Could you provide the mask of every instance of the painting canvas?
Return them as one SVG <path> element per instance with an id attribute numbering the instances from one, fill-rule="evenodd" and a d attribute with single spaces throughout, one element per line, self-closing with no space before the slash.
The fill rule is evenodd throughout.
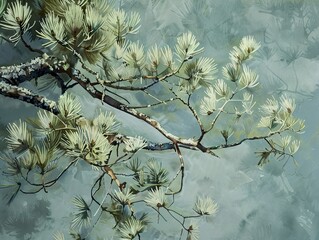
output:
<path id="1" fill-rule="evenodd" d="M 10 240 L 21 239 L 147 239 L 278 240 L 319 240 L 319 185 L 317 181 L 319 170 L 317 160 L 319 137 L 319 94 L 319 3 L 314 0 L 88 0 L 0 0 L 0 211 L 0 239 Z"/>

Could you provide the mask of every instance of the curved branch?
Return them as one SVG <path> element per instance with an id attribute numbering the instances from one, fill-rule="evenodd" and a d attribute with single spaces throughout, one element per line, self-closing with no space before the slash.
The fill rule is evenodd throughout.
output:
<path id="1" fill-rule="evenodd" d="M 174 195 L 181 192 L 183 188 L 184 178 L 184 172 L 185 166 L 183 157 L 179 147 L 178 144 L 174 144 L 174 147 L 180 161 L 180 167 L 179 169 L 170 183 L 169 182 L 168 188 L 169 188 L 171 184 L 175 181 L 179 174 L 181 174 L 180 186 L 178 190 L 173 192 L 171 192 L 166 194 L 173 195 Z"/>
<path id="2" fill-rule="evenodd" d="M 51 112 L 57 116 L 60 112 L 57 106 L 56 102 L 48 99 L 43 96 L 37 95 L 32 93 L 27 89 L 11 85 L 4 82 L 0 81 L 0 94 L 6 97 L 17 99 L 21 101 L 33 104 L 34 106 Z M 148 142 L 146 146 L 142 149 L 153 151 L 174 150 L 174 144 L 170 142 L 162 143 Z M 112 139 L 109 139 L 110 142 L 121 141 L 121 139 L 127 137 L 119 134 L 112 136 Z M 191 147 L 186 145 L 181 145 L 181 147 L 188 149 L 199 150 L 194 147 Z"/>
<path id="3" fill-rule="evenodd" d="M 196 147 L 197 145 L 197 141 L 193 139 L 184 139 L 174 135 L 165 130 L 160 124 L 160 123 L 143 113 L 139 112 L 135 109 L 130 108 L 117 100 L 108 95 L 103 94 L 102 92 L 93 87 L 91 83 L 88 78 L 81 73 L 78 69 L 73 69 L 69 68 L 66 72 L 74 81 L 78 82 L 81 87 L 83 88 L 94 98 L 100 99 L 107 104 L 119 110 L 129 114 L 147 123 L 157 130 L 168 139 L 173 142 L 176 142 L 185 145 Z M 58 66 L 58 71 L 62 69 Z"/>
<path id="4" fill-rule="evenodd" d="M 112 107 L 135 117 L 145 122 L 150 125 L 172 142 L 188 147 L 191 149 L 198 149 L 204 152 L 208 152 L 209 151 L 201 146 L 198 141 L 192 138 L 187 139 L 178 137 L 164 129 L 159 122 L 143 113 L 139 112 L 135 108 L 130 108 L 124 104 L 110 96 L 103 93 L 95 88 L 87 77 L 77 69 L 71 68 L 69 66 L 66 62 L 46 55 L 41 56 L 43 57 L 38 57 L 26 63 L 15 66 L 0 67 L 0 78 L 5 78 L 7 81 L 17 85 L 18 84 L 52 72 L 59 73 L 66 73 L 70 78 L 76 82 L 94 98 L 101 99 L 105 103 Z M 36 106 L 42 107 L 38 102 L 43 103 L 42 97 L 35 102 Z M 164 79 L 175 74 L 175 72 L 165 75 Z M 161 146 L 155 148 L 161 149 Z"/>

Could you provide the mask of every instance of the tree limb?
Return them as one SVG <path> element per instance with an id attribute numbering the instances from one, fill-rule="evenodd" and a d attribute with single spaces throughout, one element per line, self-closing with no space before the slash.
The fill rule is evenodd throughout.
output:
<path id="1" fill-rule="evenodd" d="M 55 102 L 46 98 L 46 97 L 34 94 L 29 90 L 24 88 L 11 85 L 6 83 L 2 81 L 0 81 L 0 94 L 11 98 L 18 99 L 25 102 L 30 103 L 37 107 L 44 109 L 51 112 L 55 114 L 58 114 L 59 112 Z"/>

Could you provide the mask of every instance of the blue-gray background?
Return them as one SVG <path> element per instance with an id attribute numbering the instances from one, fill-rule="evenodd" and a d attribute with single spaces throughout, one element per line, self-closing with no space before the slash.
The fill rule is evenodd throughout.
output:
<path id="1" fill-rule="evenodd" d="M 177 36 L 188 30 L 194 33 L 206 51 L 205 55 L 214 57 L 220 68 L 228 61 L 228 52 L 243 36 L 251 35 L 261 42 L 262 47 L 254 60 L 264 91 L 259 92 L 261 99 L 271 94 L 287 93 L 297 99 L 298 106 L 297 111 L 298 116 L 306 120 L 305 134 L 300 136 L 302 143 L 300 151 L 296 155 L 297 165 L 290 161 L 283 168 L 284 162 L 272 161 L 262 169 L 257 168 L 256 145 L 246 143 L 238 147 L 219 152 L 221 158 L 217 159 L 205 154 L 184 151 L 186 166 L 185 188 L 177 200 L 181 208 L 190 208 L 199 193 L 209 195 L 219 203 L 219 210 L 217 216 L 199 222 L 201 239 L 225 240 L 315 240 L 319 239 L 319 183 L 318 151 L 319 96 L 318 92 L 319 74 L 319 1 L 314 0 L 146 0 L 122 0 L 117 2 L 126 9 L 140 12 L 142 19 L 142 26 L 138 36 L 147 48 L 155 43 L 162 45 L 166 43 L 173 44 Z M 20 195 L 11 206 L 0 204 L 0 239 L 51 239 L 51 234 L 58 230 L 66 233 L 71 219 L 71 200 L 74 195 L 87 195 L 87 191 L 96 175 L 91 169 L 83 165 L 79 165 L 47 194 L 39 194 L 35 196 Z M 0 96 L 1 137 L 5 135 L 5 123 L 34 115 L 36 109 L 23 103 Z M 162 222 L 147 231 L 144 239 L 178 239 L 178 225 Z M 160 141 L 164 139 L 151 129 L 121 113 L 117 113 L 124 130 L 139 129 L 141 135 L 149 139 Z M 0 65 L 20 62 L 29 58 L 19 46 L 17 51 L 5 42 L 0 48 Z M 175 122 L 158 112 L 157 117 L 165 127 L 188 135 L 193 131 L 186 120 Z M 97 226 L 101 239 L 113 239 L 110 230 L 112 222 L 106 220 L 105 226 Z M 94 109 L 88 115 L 93 114 L 100 103 L 83 95 L 82 102 L 86 109 Z M 175 161 L 176 155 L 168 153 L 154 156 L 164 161 Z"/>

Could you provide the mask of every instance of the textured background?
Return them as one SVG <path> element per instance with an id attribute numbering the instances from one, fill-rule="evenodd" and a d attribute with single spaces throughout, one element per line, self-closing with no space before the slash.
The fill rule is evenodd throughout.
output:
<path id="1" fill-rule="evenodd" d="M 173 44 L 177 36 L 188 30 L 193 32 L 206 50 L 205 55 L 214 57 L 219 66 L 223 66 L 228 60 L 228 52 L 243 36 L 252 35 L 261 43 L 262 47 L 254 61 L 254 66 L 260 75 L 260 80 L 265 91 L 258 97 L 262 99 L 272 94 L 286 93 L 297 99 L 298 104 L 297 115 L 306 120 L 305 134 L 301 135 L 302 145 L 296 157 L 298 165 L 290 161 L 283 168 L 284 162 L 272 161 L 262 169 L 257 168 L 257 160 L 253 153 L 257 150 L 257 144 L 247 144 L 220 152 L 220 159 L 199 153 L 184 151 L 186 166 L 185 189 L 177 199 L 181 208 L 191 208 L 197 194 L 204 193 L 214 198 L 220 205 L 219 211 L 216 217 L 200 221 L 201 239 L 228 240 L 315 240 L 319 239 L 319 186 L 317 178 L 319 174 L 318 160 L 319 148 L 318 124 L 319 120 L 319 96 L 318 92 L 319 74 L 319 3 L 315 0 L 213 0 L 124 0 L 118 3 L 128 10 L 133 10 L 141 13 L 142 25 L 138 38 L 148 47 L 155 43 L 159 45 Z M 72 210 L 70 202 L 74 195 L 85 195 L 97 175 L 84 165 L 79 164 L 70 174 L 64 177 L 60 183 L 47 194 L 38 194 L 34 196 L 20 195 L 11 206 L 0 204 L 0 239 L 50 239 L 50 235 L 57 230 L 67 232 Z M 3 124 L 12 121 L 34 115 L 35 111 L 33 107 L 0 96 L 0 119 Z M 162 222 L 142 235 L 147 239 L 175 239 L 179 232 L 176 225 Z M 13 50 L 8 44 L 0 45 L 0 65 L 23 61 L 31 56 L 24 56 L 22 51 Z M 118 112 L 118 118 L 122 119 L 124 129 L 140 129 L 144 137 L 161 140 L 162 136 L 139 123 Z M 190 136 L 193 131 L 186 122 L 175 121 L 159 112 L 158 117 L 165 127 Z M 112 222 L 106 220 L 106 224 L 97 228 L 101 239 L 112 239 L 109 230 L 112 226 Z M 82 101 L 84 106 L 90 106 L 86 109 L 95 109 L 99 103 L 83 96 Z M 155 154 L 156 158 L 168 161 L 175 158 L 175 154 Z M 0 126 L 2 136 L 6 126 Z M 166 110 L 175 112 L 175 108 Z"/>

